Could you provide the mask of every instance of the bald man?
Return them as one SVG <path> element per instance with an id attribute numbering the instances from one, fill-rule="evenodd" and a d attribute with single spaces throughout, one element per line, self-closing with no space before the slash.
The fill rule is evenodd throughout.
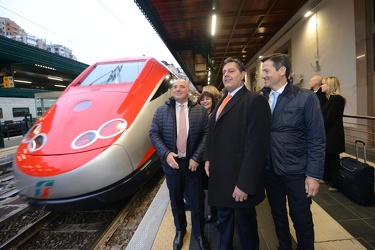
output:
<path id="1" fill-rule="evenodd" d="M 319 100 L 320 106 L 321 107 L 322 107 L 324 103 L 327 99 L 326 98 L 325 93 L 322 92 L 321 87 L 323 78 L 320 76 L 316 75 L 311 78 L 309 83 L 310 89 L 311 90 L 315 92 Z"/>
<path id="2" fill-rule="evenodd" d="M 181 249 L 183 242 L 183 238 L 186 233 L 187 222 L 183 197 L 185 188 L 188 196 L 191 212 L 192 232 L 196 239 L 200 249 L 209 249 L 208 241 L 204 233 L 204 191 L 201 179 L 204 172 L 203 166 L 199 164 L 202 160 L 208 127 L 207 122 L 208 116 L 205 108 L 189 99 L 189 86 L 187 80 L 179 79 L 172 85 L 172 97 L 163 105 L 158 108 L 155 113 L 149 133 L 152 144 L 156 150 L 161 159 L 163 170 L 165 173 L 170 198 L 176 233 L 173 243 L 173 250 Z M 184 138 L 180 144 L 181 138 Z"/>

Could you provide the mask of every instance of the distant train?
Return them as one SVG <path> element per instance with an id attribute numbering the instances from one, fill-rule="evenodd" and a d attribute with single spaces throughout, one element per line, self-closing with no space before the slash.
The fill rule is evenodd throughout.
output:
<path id="1" fill-rule="evenodd" d="M 12 92 L 12 96 L 6 97 L 0 97 L 0 122 L 2 131 L 4 137 L 10 137 L 14 136 L 23 135 L 28 131 L 28 125 L 24 125 L 28 120 L 30 124 L 38 117 L 39 117 L 54 103 L 57 98 L 55 97 L 57 92 L 48 92 L 44 94 L 48 96 L 52 96 L 56 99 L 50 98 L 45 98 L 41 99 L 36 97 L 24 97 L 25 94 L 21 94 L 27 90 L 24 89 L 13 89 Z M 37 96 L 41 94 L 36 92 L 32 94 L 32 96 L 36 95 Z M 25 114 L 28 119 L 27 121 L 25 119 Z M 33 121 L 29 121 L 30 117 Z M 31 96 L 31 93 L 27 94 Z M 27 91 L 30 92 L 34 91 Z"/>
<path id="2" fill-rule="evenodd" d="M 177 78 L 168 68 L 153 58 L 147 57 L 139 57 L 99 62 L 90 66 L 77 77 L 67 88 L 55 103 L 30 129 L 19 146 L 15 155 L 13 167 L 17 188 L 21 190 L 20 194 L 27 199 L 30 205 L 38 209 L 57 211 L 89 209 L 118 201 L 133 193 L 160 169 L 159 158 L 151 144 L 148 133 L 155 110 L 171 96 L 170 88 Z"/>
<path id="3" fill-rule="evenodd" d="M 35 101 L 33 98 L 26 98 L 4 97 L 0 97 L 0 123 L 1 127 L 0 131 L 2 132 L 4 137 L 9 137 L 21 135 L 27 133 L 27 126 L 25 126 L 25 114 L 30 114 L 34 117 L 36 116 Z"/>

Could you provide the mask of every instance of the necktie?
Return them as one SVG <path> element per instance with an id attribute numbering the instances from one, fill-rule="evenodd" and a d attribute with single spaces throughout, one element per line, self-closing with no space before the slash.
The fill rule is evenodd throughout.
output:
<path id="1" fill-rule="evenodd" d="M 184 154 L 186 152 L 187 136 L 186 117 L 184 107 L 184 105 L 180 105 L 179 124 L 179 129 L 177 137 L 177 147 L 180 152 Z"/>
<path id="2" fill-rule="evenodd" d="M 273 100 L 271 109 L 273 113 L 273 111 L 274 110 L 277 100 L 277 99 L 280 93 L 278 92 L 273 92 L 274 97 Z"/>
<path id="3" fill-rule="evenodd" d="M 217 117 L 219 117 L 220 113 L 221 113 L 225 106 L 228 102 L 232 96 L 231 97 L 231 93 L 230 95 L 229 93 L 223 101 L 220 107 L 219 108 L 219 109 L 217 113 Z"/>

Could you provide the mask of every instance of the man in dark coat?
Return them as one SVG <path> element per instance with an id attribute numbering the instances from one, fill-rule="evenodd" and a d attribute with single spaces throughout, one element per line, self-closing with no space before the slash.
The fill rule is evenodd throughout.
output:
<path id="1" fill-rule="evenodd" d="M 262 58 L 262 77 L 269 93 L 265 90 L 264 95 L 269 97 L 269 105 L 273 107 L 270 147 L 270 151 L 266 169 L 266 191 L 272 214 L 279 243 L 279 249 L 287 250 L 292 249 L 292 243 L 288 219 L 287 204 L 293 222 L 297 237 L 297 249 L 314 250 L 314 227 L 310 208 L 311 204 L 311 197 L 318 193 L 319 181 L 323 176 L 325 152 L 325 132 L 322 114 L 317 96 L 311 91 L 294 86 L 288 80 L 291 68 L 289 57 L 284 54 L 277 53 Z"/>
<path id="2" fill-rule="evenodd" d="M 220 226 L 220 236 L 219 249 L 232 249 L 235 218 L 237 217 L 238 231 L 241 249 L 259 249 L 259 240 L 255 207 L 265 199 L 265 193 L 264 168 L 269 145 L 271 118 L 270 109 L 267 102 L 262 95 L 250 91 L 244 86 L 245 68 L 242 62 L 236 59 L 228 58 L 224 61 L 223 72 L 223 82 L 227 93 L 221 100 L 209 118 L 209 130 L 205 152 L 205 169 L 209 179 L 208 203 L 217 207 Z"/>
<path id="3" fill-rule="evenodd" d="M 176 232 L 173 244 L 173 250 L 181 249 L 183 242 L 183 238 L 186 233 L 187 222 L 183 197 L 186 188 L 191 210 L 192 230 L 200 249 L 209 249 L 208 241 L 204 233 L 204 190 L 201 181 L 201 177 L 204 173 L 203 167 L 199 168 L 199 164 L 202 160 L 207 133 L 207 122 L 208 116 L 205 108 L 189 100 L 189 87 L 188 82 L 182 79 L 178 79 L 172 86 L 172 97 L 166 103 L 158 108 L 155 113 L 149 133 L 151 142 L 161 159 L 163 169 L 165 173 L 169 193 Z M 186 137 L 184 141 L 184 149 L 180 148 L 179 139 L 182 134 Z M 180 124 L 180 118 L 184 117 L 185 119 Z M 180 131 L 183 126 L 185 131 Z"/>

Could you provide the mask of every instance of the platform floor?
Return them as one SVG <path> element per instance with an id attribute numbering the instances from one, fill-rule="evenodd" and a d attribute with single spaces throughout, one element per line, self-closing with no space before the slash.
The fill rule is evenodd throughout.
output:
<path id="1" fill-rule="evenodd" d="M 375 249 L 375 206 L 360 206 L 354 203 L 347 198 L 340 192 L 333 193 L 328 191 L 328 185 L 322 184 L 318 195 L 313 198 L 312 210 L 315 227 L 315 250 L 329 250 L 334 249 L 345 250 L 368 249 Z M 150 249 L 172 249 L 175 232 L 166 184 L 164 182 L 162 186 L 129 244 L 127 249 L 133 250 L 137 249 L 141 250 Z M 260 249 L 277 249 L 278 244 L 268 202 L 266 199 L 257 208 L 260 242 Z M 205 225 L 205 231 L 210 243 L 211 250 L 218 249 L 217 243 L 219 237 L 219 233 L 216 228 L 216 223 L 213 222 Z M 188 226 L 188 231 L 184 238 L 183 249 L 188 249 L 192 250 L 199 249 L 195 239 L 191 235 L 190 212 L 187 210 Z M 240 249 L 237 237 L 235 236 L 234 249 Z M 295 233 L 291 224 L 292 234 L 295 240 Z M 296 242 L 294 242 L 294 250 L 296 246 Z"/>

